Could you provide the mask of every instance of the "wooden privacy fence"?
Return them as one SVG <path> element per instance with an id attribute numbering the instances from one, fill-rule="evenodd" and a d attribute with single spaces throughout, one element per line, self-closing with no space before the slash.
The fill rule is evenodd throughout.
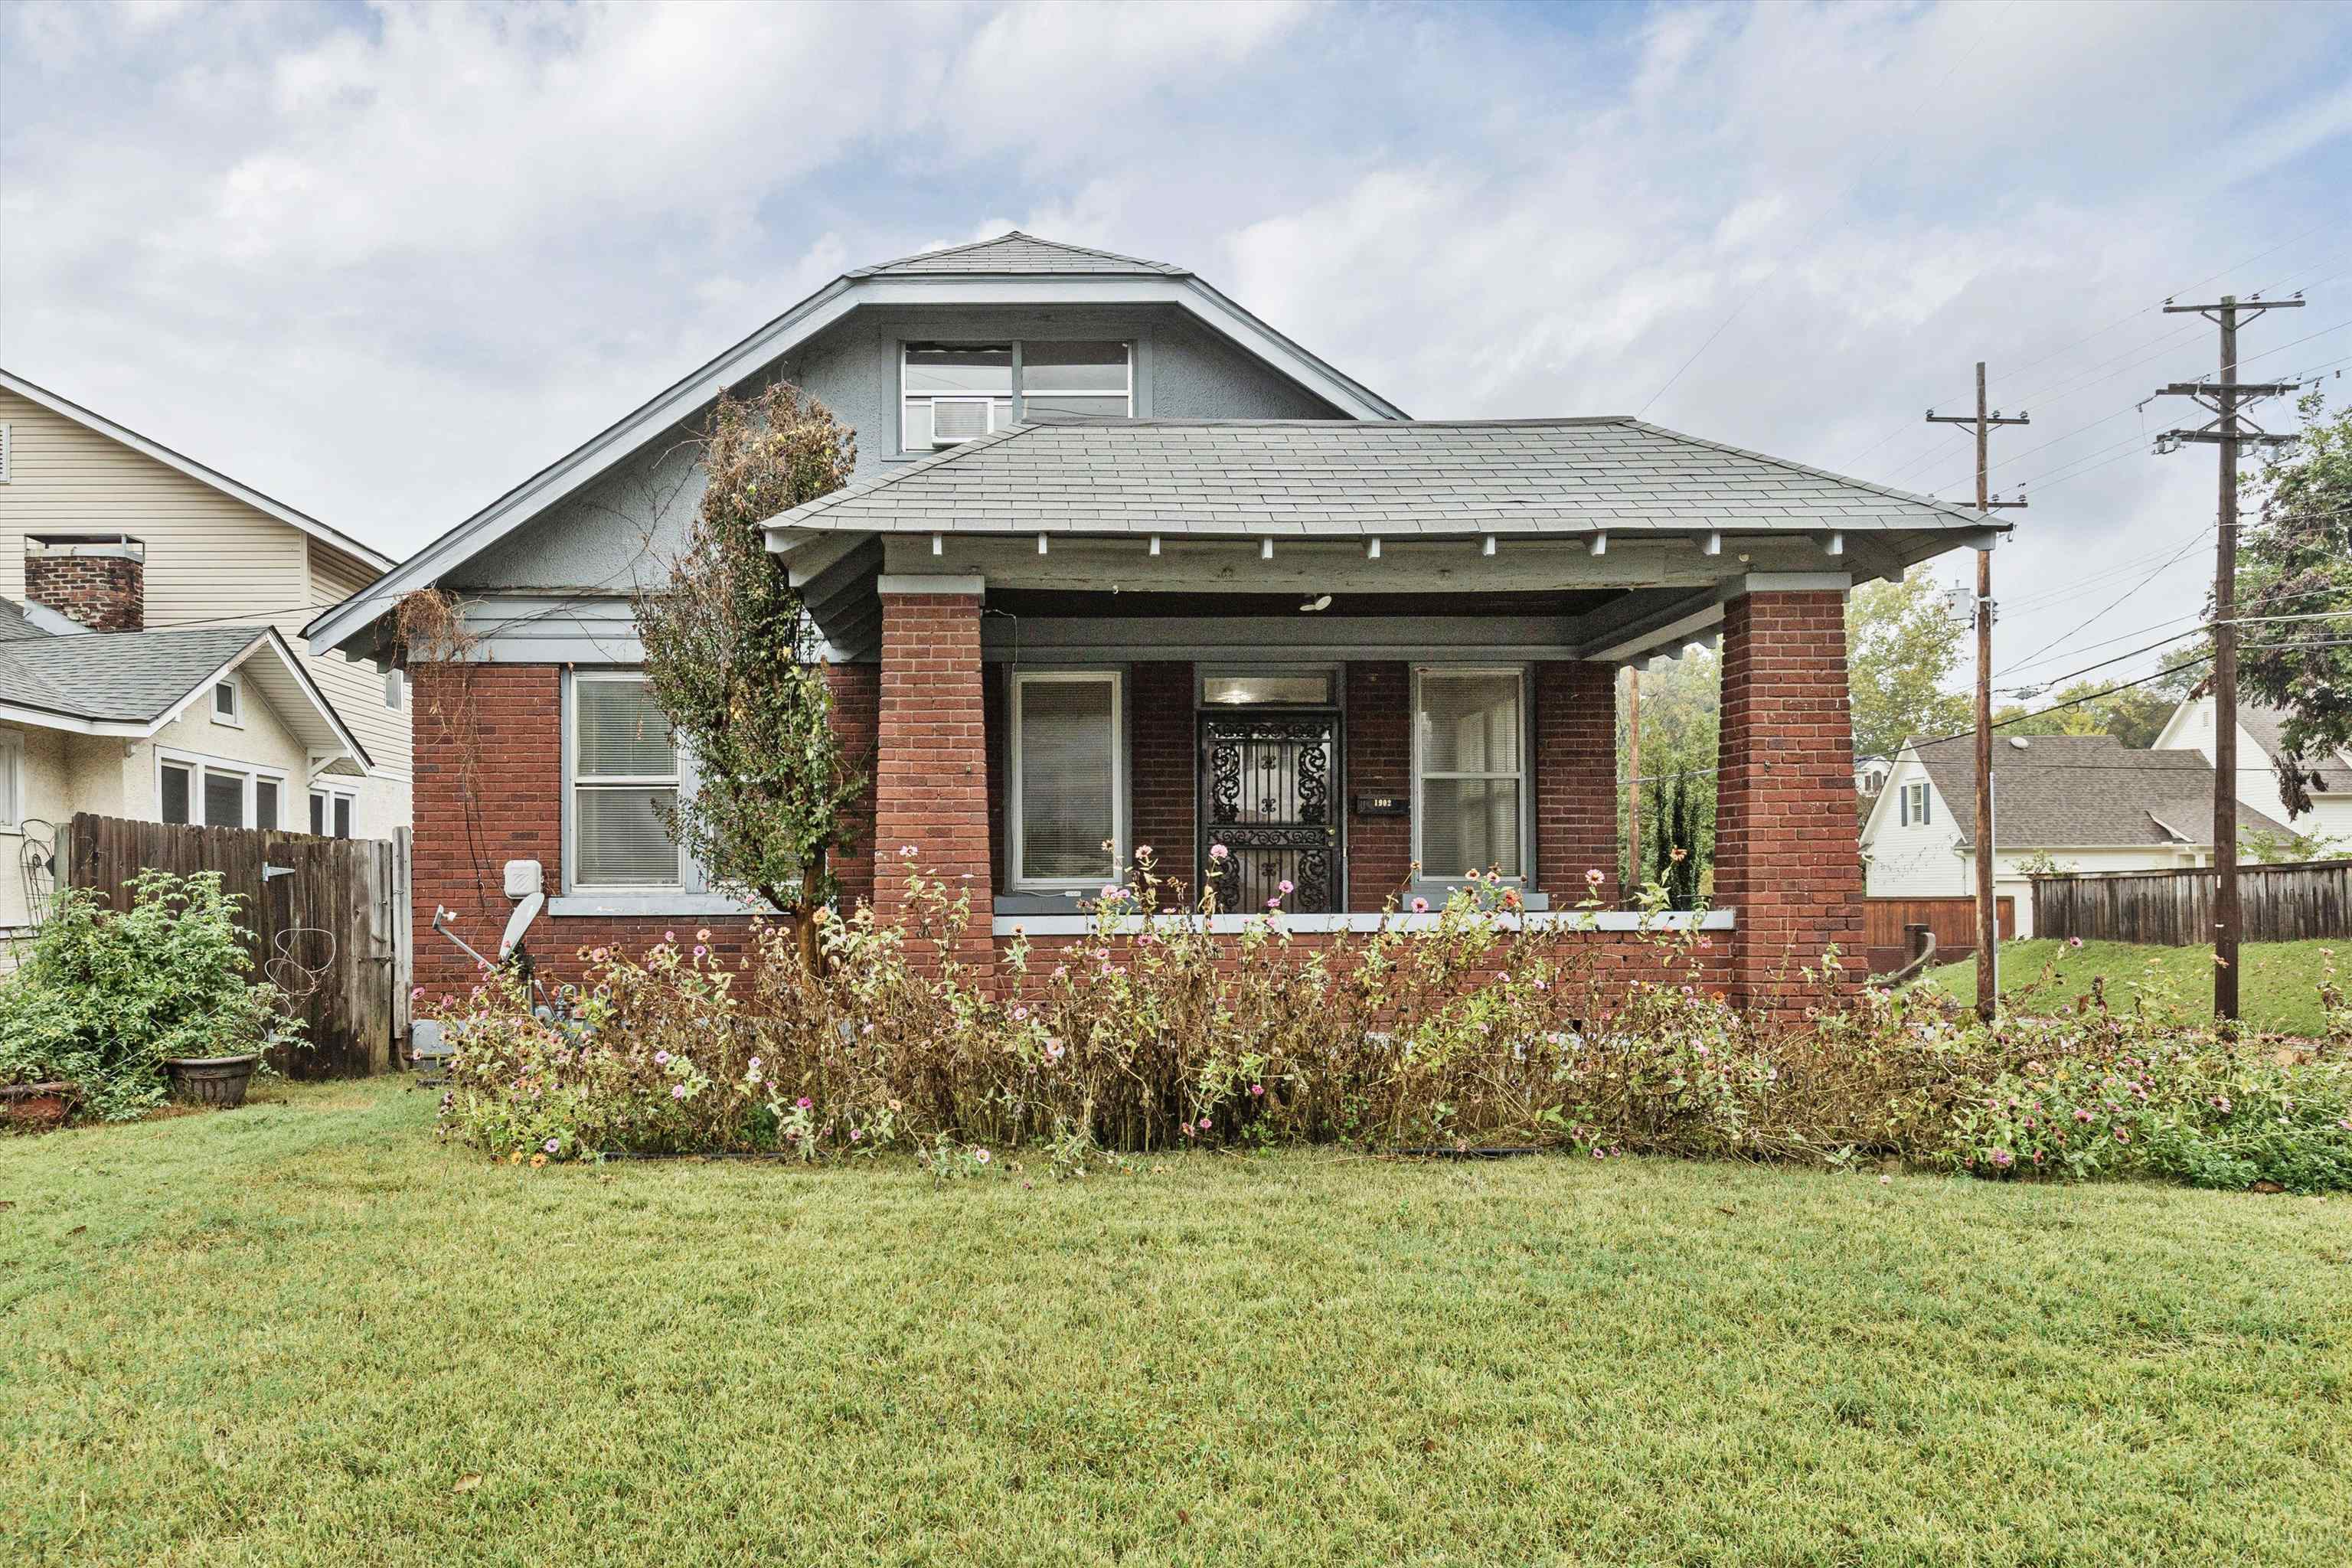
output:
<path id="1" fill-rule="evenodd" d="M 126 885 L 142 869 L 158 868 L 183 876 L 216 870 L 226 892 L 239 899 L 238 922 L 248 930 L 255 978 L 270 978 L 301 997 L 293 1009 L 306 1019 L 313 1048 L 289 1053 L 278 1065 L 294 1078 L 351 1077 L 384 1070 L 393 1064 L 394 1043 L 404 1037 L 408 1020 L 409 954 L 409 869 L 405 830 L 398 841 L 325 838 L 283 831 L 160 824 L 79 814 L 59 834 L 60 884 L 99 890 L 119 910 L 129 905 Z"/>
<path id="2" fill-rule="evenodd" d="M 2217 875 L 2210 868 L 2171 870 L 2059 874 L 2033 879 L 2034 929 L 2037 936 L 2184 946 L 2210 944 Z M 2352 861 L 2240 867 L 2241 941 L 2270 942 L 2352 938 Z"/>
<path id="3" fill-rule="evenodd" d="M 1939 962 L 1957 962 L 1970 955 L 1976 941 L 1976 905 L 1972 896 L 1924 898 L 1873 897 L 1864 899 L 1864 944 L 1871 973 L 1886 973 L 1902 967 L 1911 957 L 1906 928 L 1914 923 L 1928 925 L 1936 939 Z M 1999 935 L 2005 940 L 2015 936 L 2015 898 L 2001 894 L 1996 900 Z"/>

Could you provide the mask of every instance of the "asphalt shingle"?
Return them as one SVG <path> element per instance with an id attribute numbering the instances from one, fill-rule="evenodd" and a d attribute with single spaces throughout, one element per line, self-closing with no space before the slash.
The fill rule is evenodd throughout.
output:
<path id="1" fill-rule="evenodd" d="M 973 274 L 1186 276 L 1189 268 L 1041 239 L 1016 230 L 995 238 L 932 251 L 852 270 L 845 276 Z"/>
<path id="2" fill-rule="evenodd" d="M 2213 768 L 2195 751 L 2131 751 L 2109 734 L 2025 737 L 2022 748 L 1997 733 L 1993 745 L 1997 844 L 2002 847 L 2067 848 L 2211 842 Z M 1973 737 L 1966 735 L 1914 745 L 1965 843 L 1972 841 L 1976 773 Z M 2285 832 L 2284 825 L 2242 804 L 2241 831 Z"/>
<path id="3" fill-rule="evenodd" d="M 0 701 L 95 721 L 151 722 L 268 632 L 266 627 L 190 628 L 0 641 Z"/>

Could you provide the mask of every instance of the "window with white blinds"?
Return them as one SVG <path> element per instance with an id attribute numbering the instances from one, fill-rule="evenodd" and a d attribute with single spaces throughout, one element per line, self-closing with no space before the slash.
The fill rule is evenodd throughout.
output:
<path id="1" fill-rule="evenodd" d="M 21 822 L 23 792 L 24 742 L 22 735 L 13 731 L 0 731 L 0 825 L 14 828 Z"/>
<path id="2" fill-rule="evenodd" d="M 1519 670 L 1427 668 L 1415 672 L 1415 857 L 1425 878 L 1445 881 L 1494 868 L 1513 879 L 1526 875 L 1523 842 L 1526 795 L 1524 677 Z"/>
<path id="3" fill-rule="evenodd" d="M 1011 815 L 1013 886 L 1030 889 L 1097 888 L 1117 877 L 1124 863 L 1120 805 L 1123 763 L 1120 676 L 1107 672 L 1024 672 L 1014 677 L 1012 771 L 1016 793 Z"/>
<path id="4" fill-rule="evenodd" d="M 646 680 L 635 674 L 583 674 L 574 677 L 571 708 L 572 887 L 584 889 L 675 889 L 685 884 L 683 858 L 664 820 L 679 795 L 681 771 L 668 721 L 654 701 Z"/>

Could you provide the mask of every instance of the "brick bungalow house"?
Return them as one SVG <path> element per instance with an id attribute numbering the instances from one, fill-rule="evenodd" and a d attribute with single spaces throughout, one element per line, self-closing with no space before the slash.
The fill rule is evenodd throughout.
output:
<path id="1" fill-rule="evenodd" d="M 690 921 L 740 945 L 746 916 L 661 834 L 654 808 L 693 783 L 637 680 L 628 592 L 689 520 L 696 479 L 679 444 L 719 388 L 791 379 L 858 429 L 860 466 L 850 487 L 771 521 L 767 531 L 828 642 L 841 725 L 872 766 L 872 826 L 840 875 L 854 895 L 898 907 L 900 846 L 976 890 L 975 962 L 1019 926 L 1035 941 L 1074 940 L 1088 899 L 1142 845 L 1189 882 L 1224 847 L 1232 907 L 1252 909 L 1286 880 L 1294 931 L 1369 924 L 1393 893 L 1438 899 L 1471 868 L 1498 868 L 1525 891 L 1531 920 L 1567 919 L 1597 868 L 1615 902 L 1614 671 L 1719 637 L 1724 686 L 1715 910 L 1710 960 L 1727 989 L 1764 998 L 1775 973 L 1836 942 L 1856 951 L 1861 891 L 1842 607 L 1848 588 L 1961 545 L 1990 548 L 2000 526 L 1981 514 L 1618 417 L 1418 422 L 1180 268 L 1013 235 L 849 272 L 522 484 L 311 625 L 314 642 L 381 661 L 396 658 L 389 613 L 409 593 L 436 585 L 457 597 L 473 647 L 465 666 L 411 666 L 417 699 L 415 922 L 446 905 L 479 946 L 507 920 L 506 862 L 536 861 L 550 900 L 533 949 L 564 965 L 582 943 L 642 943 Z M 419 929 L 416 971 L 428 988 L 465 978 L 456 949 Z M 450 757 L 429 715 L 463 701 L 479 732 L 474 758 Z M 1587 940 L 1630 953 L 1634 915 L 1609 913 Z"/>

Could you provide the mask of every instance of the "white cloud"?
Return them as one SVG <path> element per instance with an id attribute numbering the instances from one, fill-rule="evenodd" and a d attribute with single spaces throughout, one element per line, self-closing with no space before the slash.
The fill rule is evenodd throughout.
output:
<path id="1" fill-rule="evenodd" d="M 2197 523 L 2210 503 L 2210 465 L 2134 454 L 2131 403 L 2161 380 L 2206 369 L 2210 339 L 2150 314 L 2069 342 L 2283 239 L 2246 286 L 2349 270 L 2347 16 L 2324 7 L 1896 5 L 1656 6 L 1629 27 L 1614 11 L 940 4 L 891 6 L 383 5 L 369 9 L 12 6 L 0 14 L 0 341 L 13 367 L 398 551 L 426 539 L 848 266 L 1019 227 L 1108 249 L 1184 261 L 1308 346 L 1422 416 L 1636 411 L 1705 343 L 1709 346 L 1649 411 L 1659 422 L 1908 485 L 1966 480 L 1965 443 L 1916 422 L 1930 401 L 1956 406 L 1980 356 L 2002 401 L 2036 392 L 2032 431 L 2011 433 L 1998 481 L 2055 477 L 2000 568 L 2021 591 L 2002 646 L 2022 653 L 2101 602 L 2050 593 L 2092 562 L 2121 572 Z M 2195 606 L 2197 566 L 2189 561 L 2115 616 L 2119 630 Z M 2347 332 L 2263 363 L 2266 374 L 2352 353 Z"/>

